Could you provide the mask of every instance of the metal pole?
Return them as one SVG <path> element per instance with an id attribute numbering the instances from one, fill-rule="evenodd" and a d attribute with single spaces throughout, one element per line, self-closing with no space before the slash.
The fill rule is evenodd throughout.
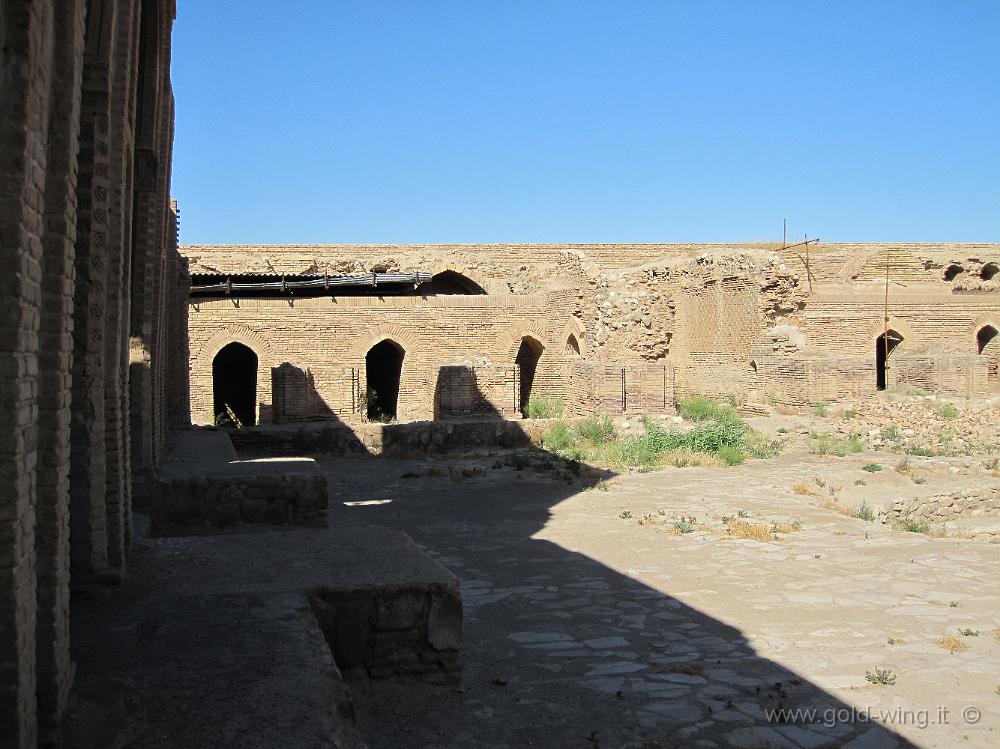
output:
<path id="1" fill-rule="evenodd" d="M 806 253 L 806 260 L 805 260 L 807 275 L 807 280 L 809 288 L 810 294 L 812 293 L 811 273 L 810 266 L 809 243 L 807 235 L 804 235 L 804 240 L 803 244 L 805 245 Z"/>
<path id="2" fill-rule="evenodd" d="M 783 235 L 782 248 L 784 249 L 787 245 L 787 218 L 783 220 Z"/>
<path id="3" fill-rule="evenodd" d="M 889 319 L 888 312 L 889 281 L 890 271 L 890 250 L 886 247 L 886 271 L 885 282 L 884 305 L 884 331 L 883 335 L 884 345 L 884 363 L 883 363 L 885 387 L 888 388 L 888 373 L 889 367 L 888 363 L 889 351 L 888 326 Z"/>

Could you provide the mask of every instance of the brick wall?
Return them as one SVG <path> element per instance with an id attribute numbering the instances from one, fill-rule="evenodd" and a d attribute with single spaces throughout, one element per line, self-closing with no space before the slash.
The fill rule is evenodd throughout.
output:
<path id="1" fill-rule="evenodd" d="M 120 576 L 131 531 L 127 364 L 132 287 L 138 283 L 162 287 L 164 275 L 155 268 L 136 277 L 129 269 L 133 252 L 133 163 L 137 116 L 169 99 L 169 35 L 174 13 L 173 0 L 12 0 L 4 3 L 0 23 L 2 40 L 0 104 L 0 288 L 5 324 L 0 329 L 0 478 L 8 492 L 0 510 L 0 747 L 56 746 L 73 674 L 69 645 L 69 587 L 97 584 Z M 166 240 L 161 231 L 150 250 L 162 268 L 176 256 L 176 237 Z M 155 131 L 160 155 L 169 156 L 170 110 Z M 136 91 L 140 77 L 159 81 L 156 96 L 138 101 Z M 169 158 L 152 202 L 162 214 L 166 202 Z M 164 425 L 144 422 L 135 438 L 155 442 Z M 151 42 L 139 43 L 141 17 L 155 31 Z M 152 343 L 154 351 L 166 347 L 162 340 Z M 153 378 L 162 390 L 163 373 Z"/>

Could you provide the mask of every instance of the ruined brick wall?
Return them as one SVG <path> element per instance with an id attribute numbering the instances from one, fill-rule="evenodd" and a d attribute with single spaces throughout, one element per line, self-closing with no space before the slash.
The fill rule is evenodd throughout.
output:
<path id="1" fill-rule="evenodd" d="M 128 348 L 132 290 L 137 283 L 163 285 L 159 268 L 176 256 L 176 241 L 159 234 L 149 250 L 159 264 L 133 274 L 133 220 L 143 220 L 143 208 L 134 214 L 135 148 L 147 131 L 155 139 L 155 155 L 164 166 L 149 205 L 158 209 L 167 203 L 170 115 L 161 116 L 149 130 L 136 126 L 139 119 L 169 100 L 169 38 L 175 9 L 172 0 L 7 0 L 1 9 L 0 106 L 0 242 L 0 296 L 4 303 L 4 326 L 0 327 L 0 479 L 8 489 L 0 514 L 0 744 L 19 747 L 56 744 L 73 674 L 69 648 L 69 588 L 114 579 L 123 573 L 131 519 L 130 442 L 146 440 L 163 425 L 150 422 L 135 436 L 129 430 Z M 139 80 L 145 81 L 146 95 L 138 96 Z"/>
<path id="2" fill-rule="evenodd" d="M 499 340 L 525 320 L 546 334 L 546 367 L 540 368 L 539 387 L 565 400 L 571 413 L 626 402 L 620 387 L 624 369 L 643 363 L 658 363 L 671 369 L 671 389 L 681 396 L 693 393 L 766 395 L 791 404 L 872 391 L 875 371 L 874 341 L 882 329 L 885 265 L 890 267 L 890 322 L 906 332 L 889 378 L 895 383 L 923 381 L 929 388 L 950 392 L 981 392 L 997 385 L 982 372 L 996 358 L 994 342 L 981 361 L 973 358 L 978 332 L 997 323 L 1000 276 L 989 277 L 991 264 L 1000 260 L 997 245 L 895 245 L 824 245 L 793 249 L 754 245 L 384 245 L 183 247 L 193 274 L 364 273 L 375 271 L 461 272 L 487 291 L 488 296 L 386 301 L 379 306 L 431 311 L 395 319 L 392 324 L 420 338 L 422 351 L 436 351 L 411 383 L 406 418 L 483 413 L 492 409 L 506 416 L 516 412 L 516 370 L 495 350 Z M 307 368 L 301 387 L 296 420 L 318 415 L 315 382 L 327 382 L 329 413 L 351 414 L 363 376 L 358 354 L 348 360 L 339 355 Z M 289 302 L 240 300 L 240 306 L 269 307 L 251 326 L 262 342 L 294 336 L 302 318 L 287 311 Z M 193 304 L 191 319 L 206 330 L 238 323 L 223 303 Z M 199 381 L 192 400 L 203 421 L 209 417 L 210 364 L 192 355 L 193 381 Z M 790 326 L 800 332 L 804 343 L 790 351 L 766 351 L 771 330 Z M 369 337 L 370 326 L 363 314 L 358 320 L 331 317 L 326 333 L 338 339 L 345 333 Z M 465 316 L 436 311 L 439 305 L 467 305 Z M 344 299 L 341 306 L 371 308 L 371 301 Z M 320 333 L 326 323 L 314 318 L 301 322 Z M 483 382 L 492 395 L 482 399 L 474 390 Z M 429 392 L 446 407 L 436 410 Z"/>

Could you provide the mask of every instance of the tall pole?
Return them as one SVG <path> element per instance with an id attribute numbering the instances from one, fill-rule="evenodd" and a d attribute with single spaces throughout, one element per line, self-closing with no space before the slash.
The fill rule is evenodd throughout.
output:
<path id="1" fill-rule="evenodd" d="M 784 249 L 787 245 L 787 218 L 783 220 L 783 237 L 782 248 Z"/>
<path id="2" fill-rule="evenodd" d="M 884 304 L 884 331 L 883 335 L 884 351 L 884 375 L 886 388 L 888 388 L 888 364 L 889 350 L 888 327 L 889 318 L 888 313 L 889 280 L 890 266 L 890 250 L 886 247 L 886 270 L 885 281 Z"/>

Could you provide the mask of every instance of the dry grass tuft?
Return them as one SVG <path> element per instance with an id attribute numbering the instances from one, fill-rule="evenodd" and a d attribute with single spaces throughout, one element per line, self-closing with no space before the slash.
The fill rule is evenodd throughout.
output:
<path id="1" fill-rule="evenodd" d="M 852 517 L 852 512 L 851 508 L 844 506 L 833 500 L 829 500 L 824 503 L 824 508 L 838 513 L 847 517 Z"/>
<path id="2" fill-rule="evenodd" d="M 805 496 L 819 496 L 820 493 L 809 484 L 805 482 L 798 482 L 793 487 L 793 492 L 798 495 Z"/>
<path id="3" fill-rule="evenodd" d="M 935 644 L 951 653 L 963 652 L 968 650 L 968 645 L 960 639 L 953 635 L 947 635 L 936 640 Z"/>
<path id="4" fill-rule="evenodd" d="M 768 525 L 750 523 L 744 520 L 738 519 L 731 519 L 725 525 L 727 532 L 731 537 L 765 542 L 774 540 L 774 535 Z"/>
<path id="5" fill-rule="evenodd" d="M 776 522 L 772 524 L 771 531 L 777 534 L 797 532 L 801 530 L 802 526 L 799 521 L 795 521 L 789 524 Z"/>

